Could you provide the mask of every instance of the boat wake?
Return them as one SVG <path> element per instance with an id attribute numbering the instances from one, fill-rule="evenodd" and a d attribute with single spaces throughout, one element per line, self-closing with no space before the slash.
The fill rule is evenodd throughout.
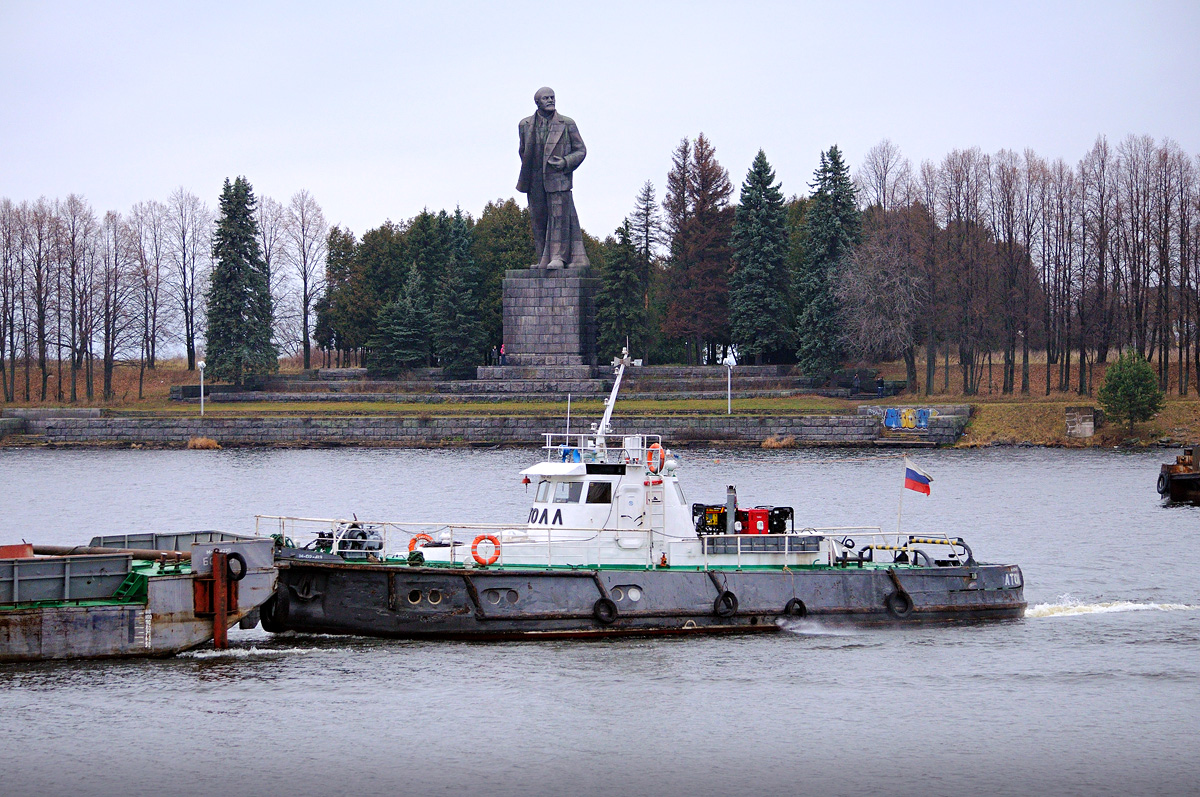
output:
<path id="1" fill-rule="evenodd" d="M 277 648 L 261 648 L 252 645 L 248 648 L 231 648 L 223 650 L 198 650 L 186 651 L 179 654 L 179 658 L 206 659 L 228 658 L 243 659 L 248 659 L 266 656 L 295 655 L 302 654 L 315 654 L 336 652 L 327 648 L 305 648 L 299 647 Z"/>
<path id="2" fill-rule="evenodd" d="M 1025 618 L 1048 618 L 1137 611 L 1191 611 L 1200 610 L 1200 606 L 1175 603 L 1142 603 L 1130 601 L 1114 601 L 1091 603 L 1084 603 L 1064 595 L 1058 602 L 1037 604 L 1027 608 Z"/>
<path id="3" fill-rule="evenodd" d="M 859 635 L 854 629 L 842 627 L 832 627 L 826 626 L 817 621 L 800 619 L 801 620 L 783 620 L 779 623 L 781 630 L 801 636 L 816 636 L 847 637 Z"/>

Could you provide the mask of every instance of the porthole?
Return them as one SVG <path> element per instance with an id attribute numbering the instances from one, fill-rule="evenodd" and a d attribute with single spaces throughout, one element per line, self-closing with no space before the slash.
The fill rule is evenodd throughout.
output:
<path id="1" fill-rule="evenodd" d="M 428 594 L 428 600 L 430 604 L 436 605 L 440 603 L 442 599 L 442 593 L 437 589 L 431 589 Z"/>
<path id="2" fill-rule="evenodd" d="M 502 595 L 500 591 L 495 589 L 489 589 L 485 591 L 484 595 L 487 601 L 492 604 L 499 604 L 502 598 Z"/>
<path id="3" fill-rule="evenodd" d="M 414 589 L 408 593 L 408 599 L 411 604 L 418 604 L 421 600 L 421 594 L 420 590 Z"/>
<path id="4" fill-rule="evenodd" d="M 636 602 L 640 600 L 643 595 L 643 590 L 639 587 L 635 585 L 619 585 L 611 588 L 611 596 L 614 601 L 628 600 L 632 602 Z"/>
<path id="5" fill-rule="evenodd" d="M 518 599 L 518 594 L 515 590 L 507 590 L 505 597 L 510 604 L 515 604 Z"/>

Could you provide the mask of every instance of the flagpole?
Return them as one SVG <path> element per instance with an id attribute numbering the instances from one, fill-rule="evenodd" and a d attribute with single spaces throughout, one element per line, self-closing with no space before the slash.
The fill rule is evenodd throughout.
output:
<path id="1" fill-rule="evenodd" d="M 902 482 L 900 497 L 898 503 L 897 528 L 897 544 L 900 544 L 901 525 L 902 513 L 902 508 L 904 493 L 906 488 L 904 482 Z M 905 477 L 907 473 L 907 457 L 906 454 L 903 458 L 902 464 L 905 469 Z"/>

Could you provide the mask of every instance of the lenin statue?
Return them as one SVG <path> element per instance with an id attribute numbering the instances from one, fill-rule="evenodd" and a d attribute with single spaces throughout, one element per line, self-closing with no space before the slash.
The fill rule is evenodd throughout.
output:
<path id="1" fill-rule="evenodd" d="M 538 258 L 535 268 L 559 269 L 565 267 L 585 267 L 590 265 L 583 246 L 582 233 L 573 202 L 573 172 L 586 157 L 586 148 L 573 120 L 556 112 L 554 91 L 544 86 L 535 93 L 536 112 L 519 123 L 519 152 L 522 167 L 516 189 L 528 195 L 535 251 Z"/>

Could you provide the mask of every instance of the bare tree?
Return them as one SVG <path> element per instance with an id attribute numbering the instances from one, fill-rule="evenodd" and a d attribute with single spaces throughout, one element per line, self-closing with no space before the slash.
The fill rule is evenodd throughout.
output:
<path id="1" fill-rule="evenodd" d="M 869 231 L 863 243 L 854 249 L 839 268 L 836 290 L 842 317 L 842 341 L 849 350 L 866 359 L 881 360 L 901 355 L 905 361 L 909 384 L 915 388 L 916 372 L 915 358 L 918 328 L 928 308 L 927 295 L 922 277 L 921 260 L 922 232 L 918 221 L 897 219 L 889 223 L 878 223 Z M 895 212 L 928 217 L 923 208 L 909 207 Z"/>
<path id="2" fill-rule="evenodd" d="M 0 201 L 0 390 L 4 401 L 15 401 L 16 332 L 15 327 L 17 300 L 17 263 L 19 256 L 19 212 L 10 199 L 3 197 Z M 7 363 L 12 372 L 6 369 L 6 343 L 8 347 Z"/>
<path id="3" fill-rule="evenodd" d="M 1089 152 L 1080 163 L 1079 168 L 1082 184 L 1082 201 L 1085 259 L 1091 261 L 1091 270 L 1095 278 L 1096 333 L 1094 343 L 1096 349 L 1095 360 L 1101 363 L 1107 362 L 1109 349 L 1112 344 L 1113 325 L 1117 317 L 1116 305 L 1118 279 L 1114 269 L 1115 260 L 1112 256 L 1115 177 L 1115 164 L 1106 138 L 1099 136 Z"/>
<path id="4" fill-rule="evenodd" d="M 288 232 L 289 218 L 288 209 L 271 197 L 263 196 L 258 199 L 256 210 L 260 248 L 268 273 L 272 307 L 272 341 L 281 353 L 293 353 L 298 347 L 298 335 L 292 335 L 296 314 L 288 312 L 295 291 L 291 271 L 288 267 L 290 242 Z"/>
<path id="5" fill-rule="evenodd" d="M 212 217 L 210 209 L 197 197 L 181 187 L 172 193 L 168 201 L 169 223 L 169 253 L 172 275 L 170 291 L 177 305 L 183 327 L 183 341 L 186 349 L 188 370 L 194 370 L 196 365 L 196 342 L 203 315 L 197 306 L 204 296 L 203 286 L 207 279 L 207 269 L 211 255 L 211 239 Z"/>
<path id="6" fill-rule="evenodd" d="M 47 397 L 49 374 L 48 354 L 49 336 L 48 324 L 51 307 L 53 280 L 53 250 L 57 221 L 53 207 L 46 198 L 42 197 L 27 208 L 25 215 L 25 260 L 28 270 L 26 288 L 34 316 L 33 320 L 38 362 L 41 378 L 40 400 L 45 401 Z"/>
<path id="7" fill-rule="evenodd" d="M 868 207 L 877 206 L 886 213 L 905 203 L 912 177 L 911 163 L 903 157 L 899 148 L 888 139 L 884 139 L 869 150 L 855 177 L 859 190 L 859 195 Z"/>
<path id="8" fill-rule="evenodd" d="M 134 241 L 131 229 L 120 214 L 109 210 L 105 215 L 100 232 L 100 305 L 103 387 L 102 395 L 105 401 L 114 399 L 113 376 L 117 357 L 129 341 L 136 338 L 137 327 L 129 311 L 136 295 Z"/>
<path id="9" fill-rule="evenodd" d="M 166 276 L 168 233 L 168 208 L 156 200 L 136 204 L 131 211 L 130 220 L 136 266 L 137 313 L 140 324 L 140 346 L 138 398 L 144 396 L 144 373 L 147 368 L 154 369 L 156 365 L 157 345 L 161 334 L 160 325 L 162 318 L 161 295 Z"/>
<path id="10" fill-rule="evenodd" d="M 328 226 L 320 206 L 307 190 L 301 190 L 292 196 L 288 208 L 288 219 L 287 232 L 290 243 L 288 252 L 300 289 L 301 340 L 303 352 L 303 368 L 311 368 L 310 352 L 311 313 L 313 305 L 322 293 Z"/>
<path id="11" fill-rule="evenodd" d="M 89 243 L 96 230 L 96 219 L 94 213 L 84 198 L 71 193 L 64 202 L 59 205 L 60 231 L 63 264 L 67 281 L 66 290 L 67 296 L 63 298 L 68 314 L 70 330 L 69 335 L 70 363 L 70 402 L 78 401 L 77 387 L 79 367 L 82 363 L 81 351 L 83 307 L 90 298 L 82 289 L 87 282 L 85 273 Z"/>

